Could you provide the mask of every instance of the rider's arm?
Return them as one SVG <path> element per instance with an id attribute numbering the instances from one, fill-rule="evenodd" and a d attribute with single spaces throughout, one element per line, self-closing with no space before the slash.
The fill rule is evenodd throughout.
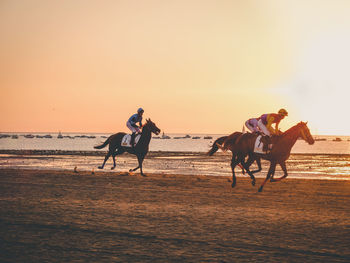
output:
<path id="1" fill-rule="evenodd" d="M 280 121 L 280 120 L 276 122 L 275 129 L 275 134 L 279 135 L 280 131 L 279 133 L 279 128 L 278 128 Z"/>
<path id="2" fill-rule="evenodd" d="M 135 123 L 136 119 L 135 115 L 134 115 L 130 117 L 129 122 L 130 123 L 132 127 L 137 128 L 136 121 Z"/>
<path id="3" fill-rule="evenodd" d="M 275 131 L 272 127 L 272 125 L 275 119 L 272 115 L 269 115 L 267 118 L 267 122 L 266 127 L 269 131 L 271 134 L 275 134 Z"/>
<path id="4" fill-rule="evenodd" d="M 275 131 L 276 129 L 276 134 L 279 135 L 280 135 L 281 132 L 280 131 L 278 127 L 278 126 L 280 123 L 281 119 L 277 121 L 276 123 L 276 127 Z"/>

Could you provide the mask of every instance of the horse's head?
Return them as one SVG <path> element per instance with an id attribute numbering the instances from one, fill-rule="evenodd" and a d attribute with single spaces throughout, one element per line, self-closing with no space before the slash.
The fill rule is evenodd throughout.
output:
<path id="1" fill-rule="evenodd" d="M 150 120 L 152 119 L 146 119 L 146 124 L 145 122 L 144 128 L 146 128 L 151 132 L 152 132 L 157 135 L 159 134 L 161 130 L 156 126 L 157 125 Z"/>
<path id="2" fill-rule="evenodd" d="M 308 124 L 304 122 L 300 122 L 298 125 L 300 130 L 300 134 L 301 138 L 305 140 L 307 143 L 311 145 L 315 143 L 314 138 L 313 138 L 307 125 Z"/>

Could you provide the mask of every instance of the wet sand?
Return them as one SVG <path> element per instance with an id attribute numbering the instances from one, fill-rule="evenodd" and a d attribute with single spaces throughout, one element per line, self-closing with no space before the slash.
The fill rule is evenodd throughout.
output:
<path id="1" fill-rule="evenodd" d="M 0 262 L 181 262 L 350 262 L 350 181 L 328 180 L 287 179 L 278 183 L 267 183 L 262 193 L 256 192 L 263 179 L 257 179 L 257 184 L 254 188 L 247 178 L 238 178 L 236 188 L 232 189 L 228 177 L 151 174 L 147 177 L 113 172 L 78 172 L 68 171 L 8 169 L 0 169 Z"/>

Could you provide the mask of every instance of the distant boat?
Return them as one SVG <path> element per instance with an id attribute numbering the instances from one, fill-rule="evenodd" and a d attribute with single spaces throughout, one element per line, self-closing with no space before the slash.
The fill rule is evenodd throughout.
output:
<path id="1" fill-rule="evenodd" d="M 34 138 L 35 136 L 31 134 L 28 134 L 23 136 L 26 138 Z"/>
<path id="2" fill-rule="evenodd" d="M 332 140 L 338 142 L 342 141 L 342 139 L 338 137 Z"/>
<path id="3" fill-rule="evenodd" d="M 47 138 L 51 139 L 53 137 L 50 135 L 46 135 L 44 136 L 43 137 L 43 138 Z"/>
<path id="4" fill-rule="evenodd" d="M 58 139 L 62 139 L 63 137 L 60 131 L 57 137 Z"/>
<path id="5" fill-rule="evenodd" d="M 18 139 L 18 135 L 12 135 L 12 137 L 10 138 L 14 139 Z"/>
<path id="6" fill-rule="evenodd" d="M 189 135 L 184 135 L 186 136 L 181 136 L 173 137 L 173 139 L 184 139 L 191 138 L 191 136 Z"/>
<path id="7" fill-rule="evenodd" d="M 200 137 L 199 136 L 196 136 L 192 137 L 192 139 L 200 139 Z"/>
<path id="8" fill-rule="evenodd" d="M 205 136 L 204 139 L 212 139 L 214 137 L 209 136 Z"/>
<path id="9" fill-rule="evenodd" d="M 164 131 L 161 138 L 162 139 L 170 139 L 172 138 L 164 134 Z"/>
<path id="10" fill-rule="evenodd" d="M 315 141 L 326 141 L 328 139 L 324 138 L 315 138 Z"/>

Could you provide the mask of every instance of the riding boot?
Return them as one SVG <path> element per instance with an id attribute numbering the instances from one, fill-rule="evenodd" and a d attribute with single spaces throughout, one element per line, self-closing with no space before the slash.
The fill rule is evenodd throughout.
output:
<path id="1" fill-rule="evenodd" d="M 135 146 L 134 144 L 135 140 L 135 133 L 134 131 L 131 135 L 131 139 L 130 143 L 132 148 L 136 147 Z"/>
<path id="2" fill-rule="evenodd" d="M 271 138 L 268 136 L 263 136 L 261 140 L 263 143 L 263 151 L 266 152 L 269 150 L 269 145 L 271 142 Z"/>

